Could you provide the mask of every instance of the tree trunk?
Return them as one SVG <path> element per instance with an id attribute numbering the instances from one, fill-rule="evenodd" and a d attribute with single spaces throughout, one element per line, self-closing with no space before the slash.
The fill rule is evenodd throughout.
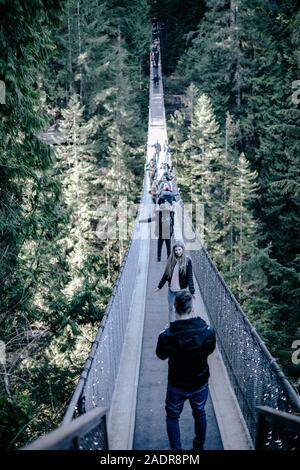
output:
<path id="1" fill-rule="evenodd" d="M 73 139 L 74 157 L 75 187 L 75 212 L 74 210 L 75 218 L 74 222 L 76 226 L 75 230 L 78 240 L 74 242 L 77 243 L 79 256 L 78 260 L 78 268 L 82 267 L 82 257 L 84 249 L 83 244 L 81 225 L 81 218 L 82 214 L 80 213 L 79 204 L 79 193 L 78 193 L 80 185 L 79 163 L 78 152 L 77 131 L 77 127 L 76 116 L 74 112 L 73 121 Z"/>
<path id="2" fill-rule="evenodd" d="M 241 193 L 240 208 L 240 229 L 239 258 L 239 283 L 238 281 L 239 288 L 239 292 L 241 292 L 242 284 L 242 271 L 243 251 L 243 202 L 242 195 Z M 242 192 L 242 187 L 241 190 Z"/>
<path id="3" fill-rule="evenodd" d="M 233 50 L 235 55 L 234 59 L 236 63 L 235 79 L 236 101 L 237 106 L 240 107 L 241 105 L 241 70 L 242 72 L 240 61 L 240 57 L 241 53 L 239 39 L 237 30 L 238 16 L 238 0 L 231 0 L 230 5 L 230 26 L 232 41 L 234 45 Z"/>

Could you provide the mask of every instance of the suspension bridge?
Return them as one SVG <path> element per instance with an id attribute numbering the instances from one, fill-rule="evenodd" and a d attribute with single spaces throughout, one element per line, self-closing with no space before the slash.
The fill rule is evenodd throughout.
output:
<path id="1" fill-rule="evenodd" d="M 168 441 L 165 425 L 164 401 L 167 383 L 167 362 L 159 360 L 154 353 L 159 332 L 168 325 L 168 309 L 166 288 L 154 295 L 154 290 L 162 276 L 166 259 L 166 255 L 159 264 L 156 260 L 156 241 L 151 236 L 151 225 L 137 223 L 143 210 L 150 217 L 153 206 L 148 192 L 149 186 L 148 179 L 145 175 L 140 207 L 129 247 L 120 270 L 118 278 L 94 343 L 62 423 L 58 429 L 28 445 L 25 450 L 83 449 L 96 450 L 168 450 Z M 216 267 L 198 236 L 193 230 L 189 215 L 181 203 L 181 216 L 176 218 L 175 229 L 180 232 L 184 225 L 184 237 L 189 233 L 187 248 L 193 263 L 196 293 L 195 311 L 215 328 L 217 336 L 217 350 L 209 357 L 210 375 L 210 393 L 206 408 L 208 426 L 205 447 L 211 450 L 281 449 L 300 449 L 300 398 L 247 318 Z M 153 83 L 153 68 L 151 64 L 150 72 L 149 117 L 147 163 L 154 153 L 151 147 L 156 140 L 162 143 L 167 140 L 167 133 L 162 79 L 157 87 Z M 186 406 L 180 420 L 183 448 L 191 448 L 194 423 L 190 407 Z M 161 152 L 159 165 L 168 157 Z M 161 62 L 157 70 L 162 78 Z"/>

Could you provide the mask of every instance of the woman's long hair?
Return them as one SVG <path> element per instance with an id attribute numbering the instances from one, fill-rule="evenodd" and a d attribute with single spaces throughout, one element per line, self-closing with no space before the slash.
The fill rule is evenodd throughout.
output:
<path id="1" fill-rule="evenodd" d="M 179 270 L 185 274 L 186 274 L 187 264 L 188 258 L 187 258 L 184 244 L 181 242 L 175 242 L 172 248 L 172 252 L 167 261 L 165 272 L 167 274 L 168 278 L 172 278 L 173 271 L 177 261 L 179 262 Z M 177 258 L 175 254 L 175 248 L 177 247 L 181 247 L 183 251 L 181 257 Z"/>

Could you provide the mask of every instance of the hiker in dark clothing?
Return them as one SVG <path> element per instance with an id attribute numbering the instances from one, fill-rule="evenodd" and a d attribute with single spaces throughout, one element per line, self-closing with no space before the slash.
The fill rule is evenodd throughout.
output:
<path id="1" fill-rule="evenodd" d="M 159 358 L 163 360 L 168 359 L 168 384 L 165 404 L 167 431 L 171 450 L 178 450 L 182 449 L 179 424 L 179 419 L 185 402 L 188 398 L 192 408 L 195 426 L 195 436 L 193 443 L 193 450 L 203 450 L 206 432 L 206 421 L 205 406 L 208 395 L 209 366 L 206 359 L 215 349 L 216 340 L 214 330 L 201 318 L 194 315 L 192 296 L 188 291 L 177 293 L 175 301 L 175 321 L 171 323 L 169 328 L 160 333 L 157 344 L 156 353 Z"/>
<path id="2" fill-rule="evenodd" d="M 155 235 L 158 236 L 157 255 L 157 261 L 160 262 L 161 258 L 161 253 L 164 241 L 165 242 L 167 251 L 167 257 L 169 257 L 171 252 L 171 239 L 173 235 L 174 227 L 174 211 L 171 206 L 167 203 L 160 203 L 159 209 L 156 213 L 157 220 L 156 221 L 156 227 L 157 229 Z"/>
<path id="3" fill-rule="evenodd" d="M 159 38 L 159 31 L 158 27 L 154 28 L 153 27 L 152 34 L 152 39 L 155 40 Z"/>
<path id="4" fill-rule="evenodd" d="M 158 46 L 156 43 L 152 45 L 150 55 L 153 68 L 158 68 L 159 50 Z"/>
<path id="5" fill-rule="evenodd" d="M 176 197 L 180 196 L 178 195 L 180 194 L 176 191 L 172 191 L 171 188 L 170 184 L 167 179 L 166 181 L 161 183 L 163 183 L 162 189 L 161 186 L 159 191 L 158 198 L 158 204 L 164 203 L 165 202 L 169 202 L 167 203 L 171 204 L 176 201 Z"/>
<path id="6" fill-rule="evenodd" d="M 167 203 L 162 203 L 156 207 L 155 211 L 153 216 L 146 219 L 138 220 L 142 223 L 155 221 L 155 236 L 158 237 L 157 254 L 157 261 L 160 262 L 161 258 L 161 254 L 163 243 L 165 242 L 167 250 L 167 257 L 169 257 L 171 252 L 171 239 L 173 235 L 174 227 L 174 210 L 172 206 Z"/>
<path id="7" fill-rule="evenodd" d="M 159 82 L 160 78 L 158 72 L 156 72 L 153 74 L 153 78 L 154 88 L 158 88 L 159 86 Z"/>

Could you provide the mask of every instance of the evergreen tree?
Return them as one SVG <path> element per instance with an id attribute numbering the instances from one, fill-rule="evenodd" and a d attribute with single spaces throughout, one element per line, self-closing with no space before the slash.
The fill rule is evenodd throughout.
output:
<path id="1" fill-rule="evenodd" d="M 219 122 L 224 123 L 224 110 L 231 112 L 239 113 L 243 104 L 243 90 L 247 88 L 247 82 L 249 63 L 249 59 L 246 52 L 241 49 L 241 42 L 247 43 L 246 31 L 243 27 L 243 18 L 245 14 L 240 1 L 232 0 L 228 2 L 216 0 L 208 0 L 205 16 L 199 25 L 198 33 L 192 42 L 193 47 L 188 50 L 186 55 L 180 63 L 179 72 L 183 72 L 186 79 L 195 83 L 202 93 L 206 93 L 211 98 Z"/>
<path id="2" fill-rule="evenodd" d="M 184 109 L 185 123 L 190 125 L 194 112 L 195 107 L 197 103 L 199 96 L 199 90 L 195 85 L 194 83 L 191 83 L 186 90 L 186 92 L 183 98 Z"/>
<path id="3" fill-rule="evenodd" d="M 16 0 L 1 2 L 0 8 L 1 22 L 0 41 L 3 46 L 0 55 L 0 75 L 6 86 L 5 104 L 0 106 L 1 119 L 0 124 L 0 163 L 1 169 L 0 198 L 0 225 L 1 229 L 0 254 L 1 260 L 0 275 L 2 280 L 0 292 L 1 304 L 0 330 L 1 338 L 7 345 L 7 361 L 4 372 L 1 376 L 0 400 L 1 404 L 1 447 L 13 446 L 16 441 L 33 415 L 28 374 L 24 361 L 30 355 L 35 355 L 37 350 L 43 347 L 49 335 L 49 325 L 47 314 L 40 303 L 36 302 L 36 293 L 44 279 L 50 277 L 54 296 L 57 291 L 56 287 L 63 282 L 64 275 L 59 272 L 59 263 L 60 253 L 55 242 L 59 221 L 62 217 L 58 214 L 60 187 L 51 177 L 51 168 L 53 164 L 53 156 L 48 147 L 37 137 L 47 122 L 41 108 L 42 102 L 41 79 L 46 70 L 47 62 L 53 51 L 53 43 L 50 31 L 58 25 L 66 2 L 53 1 L 48 5 L 42 2 Z M 54 287 L 51 277 L 55 272 L 57 277 Z"/>
<path id="4" fill-rule="evenodd" d="M 79 288 L 75 273 L 83 269 L 84 263 L 91 248 L 91 244 L 94 234 L 92 230 L 92 220 L 96 218 L 97 200 L 97 181 L 99 180 L 97 167 L 92 144 L 93 126 L 93 121 L 85 123 L 83 119 L 83 107 L 80 105 L 79 96 L 73 95 L 70 100 L 68 108 L 62 111 L 63 117 L 60 127 L 60 136 L 62 143 L 58 148 L 58 153 L 61 167 L 60 171 L 61 175 L 63 190 L 63 198 L 70 214 L 70 226 L 67 227 L 65 240 L 68 257 L 71 269 L 70 271 L 74 287 Z"/>
<path id="5" fill-rule="evenodd" d="M 189 160 L 187 152 L 184 151 L 184 143 L 187 138 L 187 128 L 185 124 L 185 119 L 183 113 L 179 111 L 175 111 L 175 112 L 170 118 L 168 122 L 168 134 L 171 146 L 172 152 L 172 162 L 174 169 L 176 173 L 176 177 L 177 183 L 180 189 L 182 198 L 186 202 L 190 202 L 188 199 L 190 194 L 189 181 Z"/>
<path id="6" fill-rule="evenodd" d="M 1 41 L 4 46 L 0 59 L 1 78 L 6 84 L 6 105 L 1 107 L 1 202 L 0 224 L 1 228 L 1 276 L 4 280 L 1 287 L 1 337 L 7 344 L 8 359 L 0 390 L 1 447 L 19 446 L 58 425 L 88 352 L 117 275 L 120 261 L 126 247 L 126 242 L 120 247 L 116 240 L 108 253 L 106 241 L 98 237 L 96 230 L 99 223 L 99 204 L 111 197 L 116 199 L 117 189 L 105 192 L 108 172 L 121 166 L 121 184 L 126 181 L 126 190 L 133 201 L 137 198 L 143 167 L 143 151 L 141 144 L 146 139 L 140 116 L 145 111 L 139 57 L 147 40 L 133 48 L 133 22 L 126 28 L 124 41 L 117 25 L 123 24 L 116 5 L 111 9 L 105 1 L 69 0 L 49 4 L 17 1 L 1 3 Z M 140 28 L 134 33 L 142 35 L 149 25 L 141 14 L 136 24 Z M 43 132 L 49 119 L 54 136 Z M 134 5 L 141 10 L 145 2 L 141 0 Z M 48 141 L 54 142 L 57 152 L 49 148 Z M 14 26 L 18 17 L 19 27 Z"/>
<path id="7" fill-rule="evenodd" d="M 249 164 L 245 158 L 244 154 L 241 154 L 234 173 L 231 177 L 229 187 L 228 214 L 228 218 L 226 226 L 227 238 L 227 242 L 226 259 L 224 259 L 224 265 L 229 264 L 229 274 L 233 272 L 238 273 L 237 280 L 237 290 L 240 294 L 245 286 L 243 282 L 243 267 L 247 260 L 255 253 L 256 243 L 256 228 L 251 209 L 251 204 L 256 192 L 257 188 L 255 181 L 257 175 L 249 169 Z"/>
<path id="8" fill-rule="evenodd" d="M 219 127 L 215 118 L 211 103 L 207 95 L 201 95 L 197 100 L 189 129 L 188 138 L 184 146 L 184 150 L 189 156 L 189 166 L 190 198 L 193 203 L 200 204 L 204 204 L 204 208 L 205 222 L 204 227 L 205 241 L 209 247 L 214 249 L 216 254 L 218 250 L 216 242 L 218 237 L 218 227 L 222 210 L 223 184 L 223 179 L 225 161 L 220 139 Z"/>

